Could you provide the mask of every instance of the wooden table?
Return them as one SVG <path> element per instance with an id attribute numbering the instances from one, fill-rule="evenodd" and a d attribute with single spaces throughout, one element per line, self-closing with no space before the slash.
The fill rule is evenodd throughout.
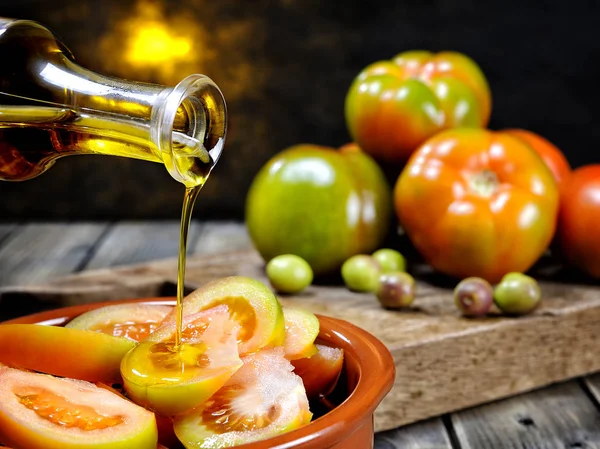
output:
<path id="1" fill-rule="evenodd" d="M 600 448 L 600 374 L 566 382 L 522 395 L 381 433 L 376 435 L 376 449 L 412 448 L 433 449 L 500 449 L 504 448 L 543 449 Z M 178 222 L 64 223 L 0 223 L 0 286 L 34 284 L 55 277 L 84 270 L 128 264 L 175 256 L 178 248 Z M 190 253 L 205 254 L 248 248 L 251 244 L 243 226 L 236 223 L 194 222 L 190 236 Z"/>

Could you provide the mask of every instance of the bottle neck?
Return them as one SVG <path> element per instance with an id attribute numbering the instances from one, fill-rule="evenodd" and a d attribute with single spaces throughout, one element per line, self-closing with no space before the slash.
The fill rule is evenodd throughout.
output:
<path id="1" fill-rule="evenodd" d="M 212 168 L 219 158 L 223 148 L 226 131 L 227 114 L 225 101 L 222 94 L 214 82 L 204 75 L 190 75 L 174 87 L 127 81 L 98 74 L 83 68 L 66 58 L 62 66 L 49 63 L 41 70 L 40 76 L 49 87 L 66 92 L 65 100 L 68 106 L 76 110 L 81 116 L 81 125 L 92 129 L 96 127 L 111 130 L 118 141 L 127 145 L 133 141 L 137 146 L 126 146 L 132 152 L 126 156 L 150 160 L 154 156 L 163 163 L 173 178 L 189 187 L 204 183 Z M 144 142 L 149 146 L 143 151 L 136 152 L 135 148 L 145 148 Z M 94 152 L 102 152 L 102 148 L 93 148 Z"/>

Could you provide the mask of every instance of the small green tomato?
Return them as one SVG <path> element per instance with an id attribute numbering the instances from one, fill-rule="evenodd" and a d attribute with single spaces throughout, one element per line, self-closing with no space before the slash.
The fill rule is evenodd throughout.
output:
<path id="1" fill-rule="evenodd" d="M 355 255 L 345 261 L 341 269 L 341 273 L 346 286 L 350 290 L 358 292 L 374 292 L 378 289 L 379 278 L 381 271 L 381 266 L 373 257 L 366 255 Z"/>
<path id="2" fill-rule="evenodd" d="M 372 257 L 380 263 L 383 273 L 386 273 L 402 271 L 406 271 L 406 263 L 405 259 L 401 253 L 397 251 L 392 249 L 384 248 L 385 249 L 380 249 L 373 253 Z"/>
<path id="3" fill-rule="evenodd" d="M 313 280 L 313 272 L 310 266 L 305 260 L 298 256 L 291 254 L 286 254 L 277 256 L 270 260 L 266 267 L 266 272 L 272 286 L 277 292 L 289 294 L 299 293 L 311 284 Z"/>
<path id="4" fill-rule="evenodd" d="M 515 315 L 523 315 L 532 312 L 539 304 L 541 300 L 541 292 L 537 281 L 529 276 L 519 273 L 507 273 L 501 280 L 494 290 L 494 301 L 499 308 L 505 313 Z"/>

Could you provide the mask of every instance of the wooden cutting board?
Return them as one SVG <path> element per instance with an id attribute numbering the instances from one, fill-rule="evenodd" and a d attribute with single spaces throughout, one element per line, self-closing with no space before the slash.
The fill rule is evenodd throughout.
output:
<path id="1" fill-rule="evenodd" d="M 417 284 L 417 297 L 411 310 L 401 312 L 384 310 L 373 295 L 353 293 L 341 286 L 313 285 L 299 296 L 280 297 L 283 305 L 299 305 L 317 313 L 344 319 L 369 331 L 385 343 L 395 357 L 397 372 L 395 386 L 376 412 L 376 430 L 384 430 L 519 393 L 555 382 L 600 370 L 600 287 L 547 282 L 542 282 L 543 304 L 534 314 L 516 319 L 495 315 L 482 319 L 466 319 L 459 316 L 453 304 L 451 289 L 423 281 L 422 275 Z M 39 306 L 53 307 L 105 300 L 164 295 L 176 281 L 176 259 L 169 259 L 139 265 L 89 271 L 56 279 L 41 285 L 0 288 L 0 311 L 21 310 L 24 303 L 33 301 Z M 231 275 L 246 275 L 266 281 L 262 259 L 253 251 L 189 257 L 186 285 L 195 288 L 213 279 Z"/>

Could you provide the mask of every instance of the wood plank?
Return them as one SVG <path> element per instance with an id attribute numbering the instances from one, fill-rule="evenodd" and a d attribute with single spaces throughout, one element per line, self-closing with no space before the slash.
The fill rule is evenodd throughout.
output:
<path id="1" fill-rule="evenodd" d="M 374 449 L 452 449 L 450 439 L 441 419 L 437 418 L 395 429 L 377 433 L 375 436 L 375 444 Z"/>
<path id="2" fill-rule="evenodd" d="M 461 449 L 538 449 L 600 448 L 600 415 L 596 407 L 588 398 L 577 382 L 571 382 L 555 385 L 545 389 L 454 414 L 452 420 Z"/>
<path id="3" fill-rule="evenodd" d="M 204 224 L 201 234 L 194 247 L 193 254 L 203 255 L 240 250 L 246 250 L 252 248 L 252 243 L 245 227 L 242 223 L 232 222 L 209 222 Z"/>
<path id="4" fill-rule="evenodd" d="M 600 372 L 592 375 L 588 376 L 583 379 L 583 386 L 588 389 L 590 393 L 596 404 L 600 404 Z"/>
<path id="5" fill-rule="evenodd" d="M 70 273 L 77 269 L 107 226 L 106 224 L 88 223 L 73 225 L 67 225 L 62 222 L 52 224 L 29 224 L 22 227 L 9 237 L 0 250 L 0 286 L 17 285 L 24 285 L 42 282 L 49 278 Z"/>
<path id="6" fill-rule="evenodd" d="M 596 286 L 571 285 L 542 282 L 543 304 L 533 314 L 519 318 L 492 316 L 482 319 L 464 319 L 459 316 L 453 304 L 451 290 L 418 280 L 415 306 L 407 311 L 390 311 L 382 309 L 373 295 L 350 292 L 339 285 L 313 285 L 300 295 L 280 298 L 284 305 L 299 305 L 321 314 L 342 318 L 371 332 L 386 344 L 396 360 L 396 379 L 395 386 L 376 411 L 376 430 L 385 430 L 519 393 L 600 370 L 600 359 L 597 355 L 600 339 L 597 328 L 600 317 L 600 288 Z M 176 278 L 176 259 L 111 269 L 95 270 L 33 286 L 0 290 L 0 294 L 20 291 L 47 300 L 59 300 L 64 304 L 156 295 L 165 282 L 174 282 Z M 244 275 L 266 281 L 263 262 L 254 250 L 189 257 L 187 277 L 189 287 L 199 286 L 213 279 L 231 275 Z"/>
<path id="7" fill-rule="evenodd" d="M 17 227 L 17 223 L 0 223 L 0 246 L 6 238 L 13 232 L 14 232 Z"/>
<path id="8" fill-rule="evenodd" d="M 86 265 L 84 269 L 93 269 L 130 264 L 175 257 L 179 254 L 179 244 L 180 222 L 175 220 L 162 222 L 121 222 L 114 225 L 102 240 L 91 259 Z M 199 235 L 201 227 L 197 221 L 192 221 L 188 237 L 188 247 L 191 254 Z"/>

